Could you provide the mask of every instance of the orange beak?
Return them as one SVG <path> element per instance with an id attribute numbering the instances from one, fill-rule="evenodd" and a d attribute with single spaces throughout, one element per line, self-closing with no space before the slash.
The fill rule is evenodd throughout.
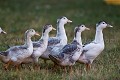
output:
<path id="1" fill-rule="evenodd" d="M 40 36 L 40 34 L 36 32 L 35 35 Z"/>

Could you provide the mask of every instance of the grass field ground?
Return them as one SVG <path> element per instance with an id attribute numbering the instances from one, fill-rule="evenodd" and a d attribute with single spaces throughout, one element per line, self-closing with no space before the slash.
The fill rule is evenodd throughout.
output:
<path id="1" fill-rule="evenodd" d="M 38 61 L 40 62 L 41 69 L 39 70 L 34 70 L 31 65 L 30 63 L 30 70 L 27 65 L 25 65 L 21 68 L 19 72 L 15 71 L 13 68 L 9 71 L 4 71 L 2 62 L 0 62 L 0 80 L 120 80 L 120 28 L 120 6 L 116 6 L 110 5 L 105 4 L 103 0 L 58 0 L 60 1 L 54 0 L 49 0 L 51 1 L 45 0 L 0 0 L 0 26 L 9 34 L 5 35 L 0 35 L 0 51 L 4 51 L 5 50 L 10 46 L 21 44 L 23 44 L 24 38 L 24 33 L 27 29 L 32 28 L 36 29 L 40 34 L 42 30 L 42 26 L 48 23 L 53 24 L 51 25 L 56 26 L 56 19 L 62 16 L 66 16 L 74 22 L 65 26 L 69 42 L 73 39 L 73 30 L 76 25 L 80 24 L 84 24 L 92 29 L 89 31 L 85 31 L 82 36 L 83 42 L 90 41 L 94 38 L 95 30 L 95 24 L 99 21 L 104 20 L 110 24 L 114 26 L 114 28 L 109 28 L 104 30 L 104 34 L 105 44 L 106 45 L 105 49 L 96 59 L 93 63 L 92 68 L 87 74 L 84 70 L 85 66 L 77 63 L 73 68 L 74 71 L 70 75 L 69 72 L 69 68 L 66 74 L 62 69 L 59 68 L 55 70 L 51 69 L 53 65 L 52 61 L 48 61 L 48 64 L 44 64 L 42 60 Z M 56 32 L 51 32 L 49 35 L 54 36 Z M 34 37 L 33 40 L 38 40 L 38 37 Z"/>

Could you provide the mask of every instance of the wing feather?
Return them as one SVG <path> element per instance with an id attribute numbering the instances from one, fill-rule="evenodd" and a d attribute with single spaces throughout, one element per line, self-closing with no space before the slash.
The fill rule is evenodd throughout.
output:
<path id="1" fill-rule="evenodd" d="M 34 48 L 39 47 L 41 47 L 41 43 L 36 43 L 38 42 L 35 43 L 34 41 L 33 46 Z"/>
<path id="2" fill-rule="evenodd" d="M 66 44 L 68 45 L 64 46 L 61 53 L 70 54 L 76 50 L 77 49 L 77 45 L 73 44 Z"/>
<path id="3" fill-rule="evenodd" d="M 55 38 L 49 38 L 48 41 L 48 46 L 56 45 L 56 44 L 60 43 L 60 40 Z"/>

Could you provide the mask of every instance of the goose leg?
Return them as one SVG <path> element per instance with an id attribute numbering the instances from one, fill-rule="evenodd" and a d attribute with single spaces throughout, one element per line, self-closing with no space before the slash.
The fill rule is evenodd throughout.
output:
<path id="1" fill-rule="evenodd" d="M 56 62 L 55 64 L 54 62 L 53 68 L 56 68 L 57 66 Z"/>
<path id="2" fill-rule="evenodd" d="M 38 64 L 36 62 L 34 65 L 34 69 L 36 70 L 40 69 Z"/>
<path id="3" fill-rule="evenodd" d="M 34 69 L 38 70 L 39 68 L 38 62 L 38 58 L 37 57 L 34 61 Z"/>
<path id="4" fill-rule="evenodd" d="M 47 62 L 48 61 L 44 59 L 44 63 L 46 64 Z"/>
<path id="5" fill-rule="evenodd" d="M 88 62 L 86 65 L 86 71 L 88 72 L 90 70 L 91 66 L 90 62 L 89 64 Z"/>
<path id="6" fill-rule="evenodd" d="M 70 70 L 70 74 L 71 72 L 72 74 L 73 70 L 72 66 L 69 66 Z"/>
<path id="7" fill-rule="evenodd" d="M 8 61 L 4 66 L 4 69 L 7 70 L 8 70 L 9 65 L 13 62 L 12 61 Z"/>
<path id="8" fill-rule="evenodd" d="M 22 66 L 25 64 L 22 63 L 20 64 L 21 68 L 25 68 Z"/>
<path id="9" fill-rule="evenodd" d="M 73 73 L 73 67 L 71 66 L 69 66 L 70 72 L 69 71 L 70 77 L 71 80 Z"/>
<path id="10" fill-rule="evenodd" d="M 16 66 L 15 64 L 16 71 L 19 71 L 19 65 L 21 64 L 17 64 Z"/>
<path id="11" fill-rule="evenodd" d="M 67 71 L 66 66 L 63 66 L 64 72 L 67 73 Z"/>

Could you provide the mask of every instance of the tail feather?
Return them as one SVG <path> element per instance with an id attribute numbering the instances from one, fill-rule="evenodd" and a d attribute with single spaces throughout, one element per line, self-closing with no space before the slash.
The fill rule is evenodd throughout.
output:
<path id="1" fill-rule="evenodd" d="M 60 60 L 56 57 L 50 54 L 49 53 L 49 57 L 54 63 L 58 64 L 62 61 Z"/>
<path id="2" fill-rule="evenodd" d="M 4 51 L 6 52 L 0 52 L 0 55 L 7 56 L 8 54 L 8 52 Z"/>

